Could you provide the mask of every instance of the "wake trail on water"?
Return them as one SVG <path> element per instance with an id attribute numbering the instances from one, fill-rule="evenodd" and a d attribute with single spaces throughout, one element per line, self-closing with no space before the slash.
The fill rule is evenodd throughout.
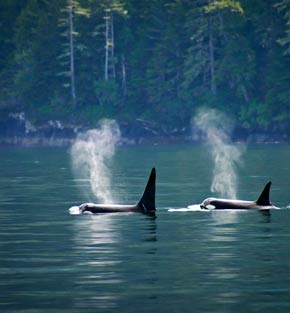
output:
<path id="1" fill-rule="evenodd" d="M 172 208 L 168 209 L 168 212 L 192 212 L 201 211 L 205 211 L 209 212 L 209 210 L 202 209 L 199 204 L 195 204 L 197 205 L 189 205 L 188 207 L 182 208 Z"/>
<path id="2" fill-rule="evenodd" d="M 220 197 L 224 198 L 237 199 L 237 183 L 238 185 L 237 169 L 241 164 L 241 159 L 242 155 L 245 150 L 245 145 L 236 145 L 231 142 L 231 137 L 234 124 L 222 113 L 214 109 L 201 109 L 193 120 L 193 124 L 199 128 L 205 136 L 205 141 L 209 148 L 214 165 L 213 170 L 213 177 L 211 187 L 211 192 L 215 192 L 219 194 Z"/>
<path id="3" fill-rule="evenodd" d="M 78 178 L 89 180 L 90 184 L 91 190 L 96 198 L 104 203 L 113 203 L 114 201 L 111 189 L 111 179 L 110 162 L 115 154 L 116 147 L 121 137 L 121 133 L 118 124 L 113 120 L 104 119 L 100 122 L 98 128 L 89 130 L 78 135 L 70 151 L 72 166 L 75 176 Z"/>

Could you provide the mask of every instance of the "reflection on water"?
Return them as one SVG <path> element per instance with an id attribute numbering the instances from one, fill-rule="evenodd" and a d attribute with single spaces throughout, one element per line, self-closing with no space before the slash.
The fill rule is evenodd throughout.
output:
<path id="1" fill-rule="evenodd" d="M 211 247 L 208 251 L 207 258 L 207 269 L 204 280 L 217 286 L 216 290 L 210 301 L 213 306 L 220 305 L 224 306 L 223 312 L 230 312 L 239 310 L 238 306 L 244 302 L 244 311 L 251 311 L 253 308 L 252 304 L 259 302 L 259 307 L 264 300 L 264 310 L 270 313 L 269 302 L 273 300 L 274 291 L 281 282 L 278 283 L 279 269 L 273 267 L 277 260 L 273 260 L 274 255 L 273 250 L 269 251 L 269 246 L 271 246 L 274 239 L 273 234 L 273 225 L 271 225 L 271 215 L 264 212 L 253 212 L 242 211 L 226 214 L 231 212 L 212 212 L 212 218 L 211 226 L 207 234 L 207 244 Z M 277 282 L 276 286 L 270 283 L 273 279 Z M 267 270 L 272 271 L 266 275 Z M 249 291 L 253 289 L 253 294 Z M 256 288 L 259 289 L 258 294 Z"/>
<path id="2" fill-rule="evenodd" d="M 116 233 L 116 230 L 113 224 L 112 215 L 107 213 L 107 215 L 103 214 L 104 215 L 97 215 L 90 217 L 85 216 L 76 217 L 73 224 L 74 230 L 74 239 L 77 247 L 81 249 L 91 248 L 92 247 L 97 248 L 101 245 L 115 243 L 120 235 Z"/>
<path id="3" fill-rule="evenodd" d="M 157 240 L 155 219 L 137 214 L 127 213 L 120 214 L 110 214 L 87 216 L 78 216 L 74 219 L 73 228 L 73 239 L 74 243 L 73 247 L 75 264 L 74 265 L 77 270 L 77 274 L 74 278 L 74 283 L 76 294 L 73 305 L 77 308 L 88 307 L 86 308 L 112 309 L 117 308 L 126 298 L 126 288 L 132 289 L 130 281 L 133 277 L 134 281 L 137 275 L 143 276 L 142 266 L 147 267 L 146 260 L 152 257 L 156 250 L 156 247 L 150 245 Z M 137 227 L 132 230 L 131 223 L 128 223 L 127 219 L 135 223 Z M 147 274 L 145 280 L 151 280 L 151 284 L 154 278 Z M 144 260 L 136 262 L 136 258 Z M 131 228 L 126 229 L 126 225 Z M 142 246 L 142 242 L 147 244 Z M 131 241 L 134 236 L 135 240 Z"/>
<path id="4" fill-rule="evenodd" d="M 122 283 L 122 279 L 115 268 L 123 261 L 117 258 L 119 254 L 117 243 L 122 240 L 121 235 L 118 230 L 111 215 L 100 215 L 91 217 L 87 216 L 79 216 L 74 220 L 73 229 L 74 250 L 75 258 L 75 266 L 78 270 L 78 275 L 76 275 L 74 283 L 77 294 L 74 300 L 74 304 L 76 308 L 87 307 L 93 307 L 97 304 L 99 308 L 114 308 L 117 306 L 116 302 L 118 298 L 117 294 L 110 292 L 105 288 L 100 288 L 100 286 L 117 285 Z M 88 290 L 95 290 L 95 292 L 88 292 Z"/>
<path id="5" fill-rule="evenodd" d="M 235 282 L 239 280 L 241 269 L 237 266 L 236 260 L 238 257 L 238 253 L 235 247 L 237 246 L 239 239 L 237 225 L 241 212 L 232 212 L 230 211 L 226 212 L 222 211 L 218 212 L 214 211 L 212 214 L 213 222 L 208 235 L 208 241 L 221 248 L 217 249 L 214 249 L 208 254 L 209 264 L 213 264 L 208 268 L 207 279 L 213 281 L 218 285 L 224 286 L 221 288 L 217 288 L 216 292 L 212 301 L 221 304 L 227 303 L 228 304 L 235 304 L 240 294 L 239 292 L 234 290 Z"/>

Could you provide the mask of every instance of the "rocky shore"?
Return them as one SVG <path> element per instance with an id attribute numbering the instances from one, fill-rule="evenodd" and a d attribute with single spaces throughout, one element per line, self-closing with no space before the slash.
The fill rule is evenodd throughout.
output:
<path id="1" fill-rule="evenodd" d="M 22 146 L 26 147 L 35 146 L 68 146 L 72 144 L 76 138 L 78 134 L 86 131 L 92 127 L 65 124 L 58 120 L 49 120 L 41 125 L 35 126 L 26 118 L 24 113 L 13 113 L 0 120 L 0 145 L 9 146 Z M 133 145 L 136 144 L 150 144 L 173 143 L 198 143 L 202 141 L 202 136 L 201 132 L 190 125 L 184 126 L 183 128 L 165 129 L 156 123 L 140 119 L 138 119 L 131 123 L 118 121 L 122 137 L 121 144 Z M 284 134 L 270 134 L 259 132 L 253 133 L 249 133 L 245 130 L 236 128 L 233 132 L 233 140 L 249 143 L 286 143 L 290 142 L 290 138 Z"/>

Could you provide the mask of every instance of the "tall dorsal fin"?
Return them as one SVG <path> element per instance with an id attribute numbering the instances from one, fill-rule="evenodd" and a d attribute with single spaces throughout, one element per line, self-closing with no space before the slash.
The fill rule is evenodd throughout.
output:
<path id="1" fill-rule="evenodd" d="M 269 198 L 270 193 L 271 181 L 269 181 L 265 186 L 257 201 L 255 202 L 259 205 L 264 206 L 271 205 Z"/>
<path id="2" fill-rule="evenodd" d="M 138 204 L 144 214 L 154 215 L 156 210 L 155 203 L 155 188 L 156 176 L 156 172 L 155 168 L 152 168 L 152 170 L 146 186 L 143 194 Z"/>

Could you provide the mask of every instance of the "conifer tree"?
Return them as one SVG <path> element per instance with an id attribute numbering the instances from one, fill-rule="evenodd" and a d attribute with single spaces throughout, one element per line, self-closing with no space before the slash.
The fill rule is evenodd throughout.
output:
<path id="1" fill-rule="evenodd" d="M 284 48 L 284 55 L 290 55 L 290 3 L 288 0 L 284 0 L 282 1 L 277 3 L 275 6 L 278 10 L 280 12 L 284 15 L 283 16 L 285 22 L 285 26 L 283 36 L 280 38 L 278 38 L 278 43 L 280 43 Z"/>
<path id="2" fill-rule="evenodd" d="M 29 0 L 26 7 L 22 11 L 17 21 L 17 26 L 14 38 L 15 45 L 14 64 L 14 87 L 16 95 L 29 107 L 34 107 L 38 108 L 51 105 L 58 83 L 56 74 L 57 64 L 57 59 L 59 43 L 57 23 L 59 8 L 59 1 L 51 2 L 47 0 Z"/>
<path id="3" fill-rule="evenodd" d="M 64 87 L 69 87 L 70 91 L 71 99 L 74 106 L 77 102 L 76 79 L 76 51 L 78 47 L 77 37 L 79 33 L 78 32 L 77 18 L 84 17 L 88 18 L 89 14 L 88 10 L 81 6 L 80 2 L 77 0 L 66 0 L 66 6 L 62 9 L 63 15 L 59 20 L 59 25 L 62 30 L 62 35 L 65 39 L 63 46 L 64 48 L 62 53 L 58 57 L 61 61 L 63 68 L 59 75 L 70 79 L 64 83 Z M 81 51 L 83 48 L 81 46 Z"/>
<path id="4" fill-rule="evenodd" d="M 184 75 L 183 86 L 184 92 L 189 98 L 193 96 L 201 101 L 216 103 L 220 96 L 219 85 L 225 84 L 228 78 L 221 74 L 220 66 L 227 52 L 225 47 L 230 48 L 232 43 L 231 37 L 236 35 L 229 34 L 227 31 L 233 27 L 234 20 L 229 18 L 230 15 L 234 14 L 236 18 L 243 13 L 242 7 L 238 1 L 225 0 L 215 1 L 197 0 L 188 11 L 185 26 L 189 44 L 188 45 L 184 66 Z M 224 65 L 228 64 L 225 61 Z"/>
<path id="5" fill-rule="evenodd" d="M 23 9 L 27 4 L 27 0 L 20 1 L 16 0 L 10 0 L 6 1 L 0 1 L 0 43 L 1 41 L 0 51 L 0 105 L 4 106 L 8 106 L 8 99 L 9 95 L 13 95 L 13 76 L 15 65 L 14 59 L 15 49 L 15 43 L 13 39 L 15 35 L 15 28 L 16 22 Z"/>

